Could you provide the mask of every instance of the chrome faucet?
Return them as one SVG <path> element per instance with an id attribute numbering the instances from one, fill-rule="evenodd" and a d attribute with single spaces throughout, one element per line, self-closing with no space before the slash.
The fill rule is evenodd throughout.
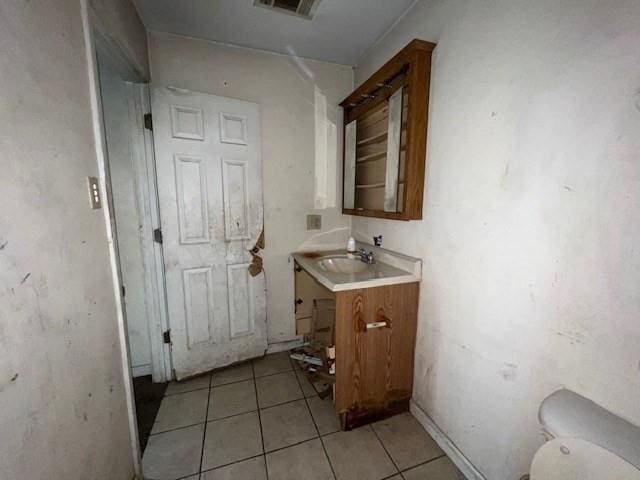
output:
<path id="1" fill-rule="evenodd" d="M 367 264 L 374 264 L 375 262 L 374 253 L 370 251 L 368 252 L 364 249 L 360 249 L 359 253 L 361 261 Z"/>

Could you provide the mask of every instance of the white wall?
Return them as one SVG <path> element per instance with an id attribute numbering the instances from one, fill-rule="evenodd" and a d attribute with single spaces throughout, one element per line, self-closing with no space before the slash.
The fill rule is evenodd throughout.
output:
<path id="1" fill-rule="evenodd" d="M 346 241 L 350 218 L 343 217 L 337 207 L 314 211 L 314 186 L 316 166 L 315 134 L 316 130 L 316 95 L 325 95 L 328 107 L 325 122 L 336 125 L 336 132 L 341 132 L 342 112 L 337 105 L 351 90 L 353 85 L 352 68 L 344 66 L 300 59 L 253 50 L 227 46 L 212 42 L 161 33 L 151 32 L 149 39 L 152 80 L 157 85 L 173 86 L 216 95 L 256 102 L 261 106 L 264 198 L 266 248 L 263 253 L 267 287 L 267 311 L 269 344 L 296 338 L 293 305 L 293 268 L 289 255 L 305 244 L 326 240 Z M 322 213 L 323 230 L 319 231 L 306 231 L 306 213 Z M 338 152 L 342 150 L 340 134 L 333 158 L 334 166 Z M 340 178 L 335 179 L 336 186 L 340 184 Z"/>
<path id="2" fill-rule="evenodd" d="M 78 0 L 3 1 L 0 7 L 0 118 L 3 126 L 0 141 L 0 395 L 0 479 L 132 479 L 133 469 L 114 297 L 103 211 L 89 210 L 86 177 L 97 173 L 80 5 Z M 136 35 L 125 27 L 117 37 L 121 44 L 129 46 Z M 110 6 L 122 16 L 130 15 L 133 10 L 119 11 L 124 2 Z M 106 31 L 114 31 L 117 22 L 106 21 Z"/>
<path id="3" fill-rule="evenodd" d="M 540 401 L 561 386 L 575 390 L 636 424 L 640 424 L 640 320 L 640 257 L 638 250 L 640 228 L 640 2 L 581 0 L 502 1 L 422 0 L 356 68 L 357 85 L 414 37 L 439 43 L 433 61 L 428 152 L 428 174 L 423 221 L 407 223 L 354 218 L 354 230 L 367 239 L 382 232 L 385 247 L 424 258 L 414 392 L 414 398 L 488 479 L 514 480 L 527 471 L 531 458 L 542 441 L 536 416 Z"/>

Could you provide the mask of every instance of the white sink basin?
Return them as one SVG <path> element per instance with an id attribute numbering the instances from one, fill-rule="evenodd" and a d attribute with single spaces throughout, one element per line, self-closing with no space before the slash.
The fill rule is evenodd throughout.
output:
<path id="1" fill-rule="evenodd" d="M 325 272 L 349 274 L 359 273 L 368 269 L 369 265 L 356 258 L 350 258 L 345 255 L 332 255 L 322 257 L 316 260 L 318 267 Z"/>
<path id="2" fill-rule="evenodd" d="M 333 292 L 417 282 L 421 281 L 421 260 L 379 248 L 368 244 L 361 243 L 356 246 L 375 253 L 375 264 L 367 264 L 362 262 L 358 256 L 348 254 L 342 249 L 318 251 L 299 252 L 292 254 L 297 266 L 301 268 L 322 285 Z"/>

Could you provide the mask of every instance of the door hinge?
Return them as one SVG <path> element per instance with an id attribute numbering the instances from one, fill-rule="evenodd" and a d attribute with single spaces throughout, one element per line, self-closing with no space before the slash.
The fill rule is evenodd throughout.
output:
<path id="1" fill-rule="evenodd" d="M 166 344 L 171 344 L 171 340 L 170 329 L 164 332 L 163 333 L 163 342 Z"/>
<path id="2" fill-rule="evenodd" d="M 145 114 L 144 115 L 144 127 L 147 129 L 151 131 L 153 131 L 153 126 L 152 115 L 151 113 L 147 113 Z"/>
<path id="3" fill-rule="evenodd" d="M 124 298 L 126 296 L 126 292 L 125 287 L 124 285 L 121 285 L 121 289 L 122 297 Z"/>
<path id="4" fill-rule="evenodd" d="M 163 243 L 163 237 L 161 229 L 157 228 L 153 230 L 153 234 L 154 242 L 161 244 Z"/>

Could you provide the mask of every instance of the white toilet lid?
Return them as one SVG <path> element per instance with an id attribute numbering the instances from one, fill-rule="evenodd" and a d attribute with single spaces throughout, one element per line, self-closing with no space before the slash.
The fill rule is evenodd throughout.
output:
<path id="1" fill-rule="evenodd" d="M 640 471 L 622 458 L 592 443 L 576 438 L 557 438 L 545 443 L 536 453 L 532 463 L 530 475 L 531 480 L 640 480 Z"/>

